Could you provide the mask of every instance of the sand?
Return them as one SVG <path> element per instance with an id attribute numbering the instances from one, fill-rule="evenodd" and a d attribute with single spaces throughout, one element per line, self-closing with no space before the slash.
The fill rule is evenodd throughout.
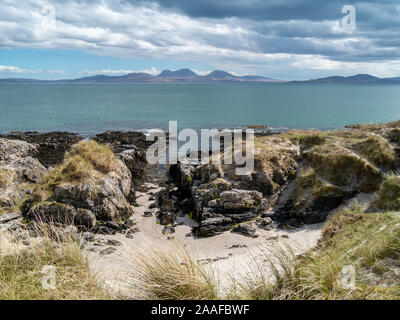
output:
<path id="1" fill-rule="evenodd" d="M 247 277 L 259 267 L 265 268 L 268 274 L 268 265 L 267 261 L 270 256 L 270 250 L 280 247 L 286 250 L 289 246 L 298 254 L 306 251 L 315 246 L 320 238 L 323 224 L 308 225 L 294 230 L 286 230 L 274 228 L 269 231 L 258 229 L 259 238 L 252 238 L 228 231 L 216 236 L 207 238 L 196 238 L 191 233 L 191 227 L 197 223 L 188 217 L 178 217 L 174 235 L 162 235 L 163 226 L 157 224 L 155 216 L 149 217 L 143 217 L 144 211 L 151 211 L 155 213 L 155 209 L 149 209 L 151 202 L 149 192 L 156 193 L 161 189 L 158 185 L 148 183 L 143 186 L 148 188 L 148 192 L 137 192 L 137 202 L 139 206 L 135 207 L 134 220 L 141 231 L 132 235 L 132 239 L 128 239 L 124 234 L 120 234 L 105 236 L 97 236 L 106 239 L 114 239 L 120 241 L 122 245 L 113 247 L 115 252 L 103 256 L 98 252 L 88 254 L 91 267 L 106 285 L 129 296 L 129 282 L 130 272 L 134 272 L 135 261 L 133 252 L 140 250 L 146 250 L 156 247 L 166 247 L 182 246 L 212 273 L 221 285 L 221 291 L 226 290 L 232 283 L 233 279 L 239 280 Z"/>

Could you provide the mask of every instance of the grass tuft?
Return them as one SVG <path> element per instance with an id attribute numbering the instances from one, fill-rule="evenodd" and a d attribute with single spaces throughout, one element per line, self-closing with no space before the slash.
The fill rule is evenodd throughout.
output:
<path id="1" fill-rule="evenodd" d="M 49 197 L 56 186 L 65 182 L 78 184 L 86 181 L 89 179 L 99 179 L 105 174 L 115 169 L 118 160 L 112 151 L 108 146 L 102 145 L 92 140 L 83 141 L 72 147 L 70 151 L 66 155 L 63 163 L 49 171 L 44 177 L 36 186 L 32 194 L 28 200 L 32 203 L 43 201 Z"/>
<path id="2" fill-rule="evenodd" d="M 144 252 L 135 251 L 133 254 L 134 264 L 135 265 L 130 283 L 135 297 L 140 299 L 171 300 L 212 300 L 217 299 L 217 288 L 212 274 L 209 274 L 197 260 L 182 247 L 176 246 L 149 249 Z"/>
<path id="3" fill-rule="evenodd" d="M 49 227 L 44 228 L 40 227 L 39 231 L 40 237 L 29 239 L 32 244 L 28 247 L 22 247 L 10 241 L 9 237 L 3 234 L 0 239 L 0 300 L 48 300 L 71 299 L 104 299 L 109 297 L 99 286 L 96 279 L 90 272 L 88 264 L 79 248 L 79 244 L 73 239 L 69 237 L 63 237 L 63 242 L 55 243 L 50 234 Z M 45 266 L 51 266 L 56 268 L 56 276 L 55 289 L 43 289 L 42 284 L 43 275 L 42 271 Z"/>
<path id="4" fill-rule="evenodd" d="M 377 204 L 380 209 L 385 210 L 400 210 L 400 177 L 396 175 L 390 175 L 386 176 L 380 187 L 378 194 Z"/>

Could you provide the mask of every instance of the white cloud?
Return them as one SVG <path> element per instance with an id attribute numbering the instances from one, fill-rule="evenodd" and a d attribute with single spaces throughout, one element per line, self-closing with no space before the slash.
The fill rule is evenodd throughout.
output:
<path id="1" fill-rule="evenodd" d="M 84 74 L 91 75 L 100 75 L 98 74 L 105 75 L 123 75 L 133 73 L 145 73 L 153 75 L 158 75 L 161 71 L 153 67 L 149 69 L 140 70 L 136 70 L 118 69 L 119 70 L 111 69 L 90 70 L 86 70 L 82 73 Z"/>
<path id="2" fill-rule="evenodd" d="M 162 9 L 157 4 L 135 5 L 107 0 L 97 2 L 85 1 L 51 1 L 55 9 L 55 23 L 51 23 L 52 15 L 41 9 L 50 2 L 43 0 L 23 0 L 19 1 L 3 0 L 0 4 L 0 47 L 10 47 L 83 50 L 93 54 L 130 58 L 163 59 L 187 61 L 199 61 L 212 65 L 217 69 L 225 69 L 237 74 L 260 74 L 268 75 L 279 67 L 285 69 L 289 66 L 296 70 L 342 70 L 367 72 L 369 70 L 382 76 L 389 76 L 400 73 L 399 65 L 394 57 L 379 59 L 367 58 L 363 61 L 353 62 L 345 62 L 346 58 L 368 53 L 385 54 L 390 56 L 390 52 L 396 52 L 396 47 L 390 47 L 378 50 L 375 46 L 375 38 L 371 37 L 365 32 L 346 33 L 340 32 L 337 20 L 315 21 L 299 20 L 255 22 L 236 18 L 215 19 L 207 18 L 191 18 L 183 14 Z M 155 74 L 160 72 L 155 68 L 144 70 L 116 70 L 108 67 L 101 70 L 86 70 L 84 74 L 109 74 L 113 75 L 140 72 Z M 0 72 L 23 73 L 18 67 L 4 66 Z M 52 74 L 63 74 L 64 70 L 54 70 Z M 200 75 L 210 72 L 196 70 Z"/>
<path id="3" fill-rule="evenodd" d="M 43 72 L 40 70 L 22 69 L 22 68 L 15 66 L 6 66 L 0 65 L 0 73 L 16 74 L 27 73 L 35 73 L 37 74 Z"/>
<path id="4" fill-rule="evenodd" d="M 68 73 L 68 71 L 67 73 L 64 69 L 61 69 L 57 70 L 50 70 L 46 71 L 50 74 L 57 75 L 64 75 Z"/>

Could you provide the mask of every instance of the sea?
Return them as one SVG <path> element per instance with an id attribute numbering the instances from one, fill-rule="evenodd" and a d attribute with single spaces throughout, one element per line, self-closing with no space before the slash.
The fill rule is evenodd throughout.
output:
<path id="1" fill-rule="evenodd" d="M 273 131 L 282 131 L 290 129 L 316 129 L 323 130 L 340 129 L 349 124 L 368 123 L 382 123 L 400 119 L 400 86 L 379 84 L 333 84 L 279 83 L 137 83 L 133 84 L 0 84 L 0 133 L 6 133 L 16 131 L 66 131 L 78 133 L 87 138 L 101 132 L 158 129 L 166 130 L 170 121 L 178 121 L 178 128 L 207 129 L 241 128 L 247 126 L 262 125 L 267 126 Z"/>

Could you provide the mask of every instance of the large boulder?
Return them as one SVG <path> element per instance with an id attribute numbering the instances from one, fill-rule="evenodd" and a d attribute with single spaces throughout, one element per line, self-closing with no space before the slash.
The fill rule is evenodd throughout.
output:
<path id="1" fill-rule="evenodd" d="M 29 184 L 38 182 L 44 176 L 47 171 L 45 167 L 35 158 L 37 154 L 37 146 L 23 141 L 4 139 L 0 137 L 0 209 L 7 209 L 16 205 L 21 200 L 25 193 L 22 184 Z"/>
<path id="2" fill-rule="evenodd" d="M 133 209 L 128 200 L 133 192 L 131 174 L 126 166 L 108 147 L 101 145 L 94 141 L 83 141 L 73 147 L 67 154 L 64 163 L 49 172 L 25 202 L 23 209 L 26 216 L 31 219 L 55 220 L 59 222 L 72 223 L 89 228 L 98 220 L 103 221 L 119 221 L 129 218 L 133 213 Z"/>
<path id="3" fill-rule="evenodd" d="M 200 223 L 193 230 L 198 236 L 211 236 L 231 229 L 235 224 L 250 220 L 270 210 L 277 199 L 279 194 L 294 177 L 298 166 L 297 161 L 299 154 L 299 147 L 295 144 L 286 139 L 270 136 L 259 137 L 261 143 L 256 143 L 254 162 L 254 167 L 244 174 L 238 175 L 237 170 L 242 165 L 220 163 L 199 163 L 192 160 L 183 160 L 177 164 L 170 167 L 170 176 L 182 192 L 190 199 L 179 203 L 192 203 L 192 208 L 184 208 Z"/>

